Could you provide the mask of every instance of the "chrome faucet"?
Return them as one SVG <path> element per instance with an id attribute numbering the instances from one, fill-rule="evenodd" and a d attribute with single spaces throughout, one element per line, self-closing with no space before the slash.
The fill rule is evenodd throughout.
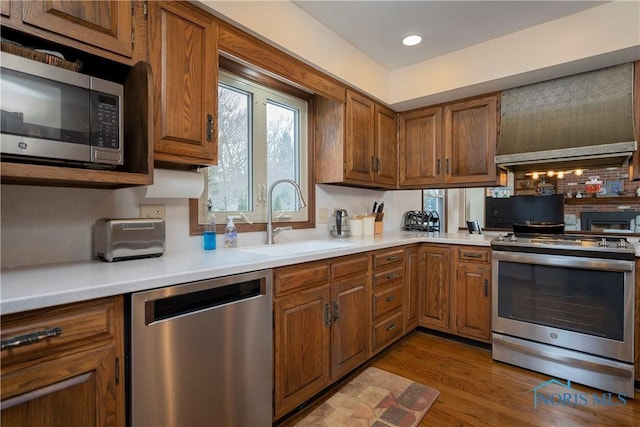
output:
<path id="1" fill-rule="evenodd" d="M 272 244 L 275 242 L 273 240 L 275 235 L 282 231 L 286 229 L 292 229 L 289 227 L 279 227 L 275 230 L 273 229 L 272 222 L 273 211 L 272 208 L 272 194 L 274 189 L 278 184 L 282 183 L 287 182 L 294 186 L 300 203 L 301 208 L 306 207 L 306 203 L 303 198 L 301 190 L 297 182 L 293 180 L 289 179 L 280 179 L 271 184 L 268 191 L 267 198 L 267 244 Z"/>

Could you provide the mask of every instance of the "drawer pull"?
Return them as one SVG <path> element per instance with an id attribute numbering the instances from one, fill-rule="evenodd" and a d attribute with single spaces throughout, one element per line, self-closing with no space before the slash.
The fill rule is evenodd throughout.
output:
<path id="1" fill-rule="evenodd" d="M 397 298 L 396 294 L 392 295 L 386 298 L 386 301 L 390 302 L 396 300 Z"/>
<path id="2" fill-rule="evenodd" d="M 391 324 L 386 328 L 386 331 L 390 331 L 395 329 L 396 328 L 396 324 L 395 322 Z"/>
<path id="3" fill-rule="evenodd" d="M 480 253 L 463 253 L 463 257 L 468 258 L 472 258 L 476 259 L 481 258 L 484 256 Z"/>
<path id="4" fill-rule="evenodd" d="M 5 339 L 1 341 L 1 346 L 0 350 L 3 350 L 24 345 L 35 343 L 45 339 L 52 338 L 58 336 L 62 333 L 62 329 L 59 327 L 52 327 L 54 328 L 44 329 L 46 330 L 29 333 L 11 338 Z"/>
<path id="5" fill-rule="evenodd" d="M 390 255 L 386 257 L 386 260 L 389 261 L 395 261 L 399 259 L 399 256 L 395 255 Z"/>
<path id="6" fill-rule="evenodd" d="M 398 276 L 398 274 L 396 273 L 390 273 L 386 275 L 386 278 L 390 280 L 393 279 L 397 278 Z"/>

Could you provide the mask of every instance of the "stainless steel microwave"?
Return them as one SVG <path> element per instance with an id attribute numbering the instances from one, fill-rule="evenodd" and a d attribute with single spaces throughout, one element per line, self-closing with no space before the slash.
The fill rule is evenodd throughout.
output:
<path id="1" fill-rule="evenodd" d="M 1 128 L 0 151 L 3 159 L 30 162 L 65 163 L 103 167 L 112 167 L 123 164 L 123 85 L 7 53 L 1 52 L 0 86 Z"/>

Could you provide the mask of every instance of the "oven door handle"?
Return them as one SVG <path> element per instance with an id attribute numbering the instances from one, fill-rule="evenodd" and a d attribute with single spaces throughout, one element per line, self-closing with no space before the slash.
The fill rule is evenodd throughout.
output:
<path id="1" fill-rule="evenodd" d="M 634 261 L 607 259 L 554 255 L 530 253 L 497 251 L 495 250 L 491 252 L 494 265 L 500 261 L 528 264 L 558 266 L 596 270 L 629 272 L 634 270 Z"/>

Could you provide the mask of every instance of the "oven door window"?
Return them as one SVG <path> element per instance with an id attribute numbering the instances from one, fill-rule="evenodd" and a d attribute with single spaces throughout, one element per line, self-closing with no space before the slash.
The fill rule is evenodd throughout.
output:
<path id="1" fill-rule="evenodd" d="M 498 317 L 563 329 L 619 341 L 624 341 L 624 313 L 625 305 L 624 296 L 625 274 L 622 272 L 530 264 L 500 261 L 499 266 Z"/>

